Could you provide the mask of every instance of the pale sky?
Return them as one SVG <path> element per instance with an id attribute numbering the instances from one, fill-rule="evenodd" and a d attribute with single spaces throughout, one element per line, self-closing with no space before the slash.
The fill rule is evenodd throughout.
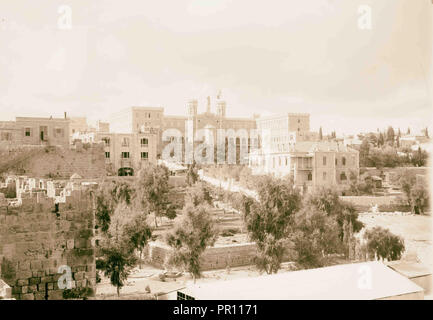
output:
<path id="1" fill-rule="evenodd" d="M 129 106 L 162 106 L 168 115 L 186 115 L 186 100 L 193 98 L 199 99 L 199 111 L 205 111 L 206 96 L 215 96 L 220 88 L 227 103 L 227 116 L 250 117 L 254 114 L 271 114 L 289 112 L 310 112 L 313 131 L 323 126 L 324 134 L 336 129 L 338 134 L 380 129 L 392 125 L 406 131 L 407 127 L 418 129 L 430 125 L 432 120 L 432 74 L 433 5 L 431 0 L 215 0 L 123 0 L 70 0 L 4 1 L 0 1 L 0 120 L 13 120 L 15 116 L 47 116 L 62 117 L 65 110 L 70 116 L 87 116 L 89 121 L 106 120 L 109 114 Z M 363 30 L 358 27 L 360 5 L 371 6 L 371 29 Z M 63 13 L 58 11 L 61 4 L 71 7 L 71 30 L 58 29 L 58 21 Z"/>

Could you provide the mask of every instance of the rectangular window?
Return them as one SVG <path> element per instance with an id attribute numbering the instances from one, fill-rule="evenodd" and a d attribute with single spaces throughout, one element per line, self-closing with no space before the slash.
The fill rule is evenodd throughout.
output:
<path id="1" fill-rule="evenodd" d="M 123 147 L 128 146 L 129 146 L 129 139 L 125 137 L 126 138 L 123 138 L 122 142 L 122 146 L 125 146 Z"/>
<path id="2" fill-rule="evenodd" d="M 323 180 L 326 180 L 326 172 L 323 172 Z"/>
<path id="3" fill-rule="evenodd" d="M 25 128 L 25 136 L 27 137 L 31 136 L 31 128 Z"/>
<path id="4" fill-rule="evenodd" d="M 148 146 L 148 139 L 146 138 L 142 138 L 141 141 L 141 146 Z"/>
<path id="5" fill-rule="evenodd" d="M 54 137 L 64 137 L 63 130 L 62 128 L 55 128 L 54 131 Z"/>
<path id="6" fill-rule="evenodd" d="M 326 156 L 324 156 L 323 159 L 323 165 L 326 166 Z"/>
<path id="7" fill-rule="evenodd" d="M 108 158 L 106 159 L 110 158 L 110 152 L 105 152 L 105 158 Z"/>
<path id="8" fill-rule="evenodd" d="M 188 295 L 184 294 L 183 293 L 178 291 L 177 294 L 177 300 L 195 300 L 195 298 Z"/>
<path id="9" fill-rule="evenodd" d="M 148 157 L 148 152 L 141 152 L 141 159 L 146 159 L 147 161 Z"/>
<path id="10" fill-rule="evenodd" d="M 1 134 L 1 138 L 0 140 L 5 141 L 11 141 L 12 139 L 11 133 L 9 132 L 2 132 Z"/>
<path id="11" fill-rule="evenodd" d="M 101 139 L 103 140 L 101 141 L 105 142 L 106 147 L 107 146 L 110 146 L 110 138 L 106 137 L 105 137 Z"/>
<path id="12" fill-rule="evenodd" d="M 130 156 L 129 152 L 122 152 L 121 154 L 121 158 L 124 159 L 128 159 Z"/>

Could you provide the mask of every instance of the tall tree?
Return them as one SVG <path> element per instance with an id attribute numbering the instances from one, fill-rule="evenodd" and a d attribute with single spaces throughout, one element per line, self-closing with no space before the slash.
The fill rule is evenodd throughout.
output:
<path id="1" fill-rule="evenodd" d="M 170 191 L 171 189 L 168 183 L 169 177 L 169 171 L 167 167 L 163 166 L 157 166 L 151 164 L 140 171 L 139 175 L 136 182 L 136 201 L 138 208 L 145 212 L 153 213 L 155 226 L 158 227 L 157 221 L 157 217 L 165 216 L 172 219 L 176 216 L 176 213 L 174 207 L 170 201 Z"/>
<path id="2" fill-rule="evenodd" d="M 407 135 L 410 135 L 411 133 L 410 127 L 408 127 L 407 131 Z"/>
<path id="3" fill-rule="evenodd" d="M 292 241 L 294 250 L 296 253 L 295 262 L 302 268 L 315 268 L 324 266 L 327 254 L 340 252 L 343 250 L 342 241 L 339 237 L 338 226 L 337 222 L 334 216 L 330 216 L 323 211 L 316 208 L 310 204 L 306 206 L 301 210 L 295 214 L 295 222 L 293 226 L 293 230 L 290 234 L 290 240 Z"/>
<path id="4" fill-rule="evenodd" d="M 368 141 L 369 140 L 365 138 L 362 142 L 360 147 L 359 156 L 360 165 L 361 167 L 365 167 L 369 166 L 368 163 L 368 159 L 370 147 L 370 145 Z"/>
<path id="5" fill-rule="evenodd" d="M 256 242 L 258 250 L 258 254 L 256 258 L 256 263 L 259 268 L 267 272 L 268 274 L 277 272 L 280 266 L 285 248 L 284 241 L 287 237 L 288 228 L 293 214 L 299 209 L 300 203 L 300 196 L 291 183 L 281 180 L 279 180 L 269 177 L 264 179 L 258 190 L 259 201 L 246 202 L 249 211 L 245 216 L 246 224 L 250 239 Z"/>
<path id="6" fill-rule="evenodd" d="M 213 220 L 208 211 L 206 206 L 194 206 L 189 203 L 184 208 L 182 219 L 176 225 L 173 231 L 166 236 L 166 242 L 174 249 L 170 261 L 174 265 L 183 267 L 192 275 L 195 284 L 196 278 L 201 277 L 201 265 L 200 258 L 206 248 L 214 244 L 218 234 Z"/>
<path id="7" fill-rule="evenodd" d="M 139 255 L 140 269 L 141 267 L 142 257 L 143 251 L 148 242 L 152 237 L 152 229 L 147 222 L 147 216 L 142 214 L 137 214 L 133 220 L 125 226 L 124 231 L 124 236 L 127 240 L 130 246 L 134 250 L 139 250 Z"/>
<path id="8" fill-rule="evenodd" d="M 377 142 L 378 146 L 383 146 L 384 144 L 384 140 L 385 142 L 384 138 L 384 134 L 383 136 L 382 132 L 379 133 L 378 144 Z"/>
<path id="9" fill-rule="evenodd" d="M 95 193 L 96 219 L 96 224 L 97 228 L 101 228 L 104 233 L 108 231 L 111 221 L 111 217 L 119 204 L 124 203 L 128 206 L 131 202 L 134 192 L 132 186 L 125 182 L 119 182 L 113 181 L 111 182 L 103 182 L 99 184 L 97 189 Z"/>
<path id="10" fill-rule="evenodd" d="M 418 150 L 412 153 L 412 161 L 411 161 L 414 166 L 420 167 L 425 166 L 427 162 L 428 154 L 427 152 L 422 150 L 421 147 L 418 147 Z"/>
<path id="11" fill-rule="evenodd" d="M 394 130 L 392 126 L 389 126 L 387 130 L 386 138 L 387 142 L 388 142 L 392 145 L 394 144 L 395 134 Z"/>
<path id="12" fill-rule="evenodd" d="M 207 184 L 203 182 L 197 182 L 197 183 L 187 189 L 185 197 L 185 203 L 189 203 L 193 205 L 193 206 L 206 205 L 210 205 L 212 202 L 211 190 Z"/>
<path id="13" fill-rule="evenodd" d="M 197 181 L 199 177 L 197 170 L 196 163 L 194 160 L 193 163 L 189 165 L 188 164 L 188 168 L 186 176 L 186 182 L 188 186 L 190 186 L 194 185 Z"/>
<path id="14" fill-rule="evenodd" d="M 320 126 L 319 133 L 319 139 L 322 140 L 323 140 L 322 126 L 321 128 Z"/>
<path id="15" fill-rule="evenodd" d="M 132 252 L 125 247 L 119 244 L 111 243 L 109 246 L 102 248 L 102 258 L 99 262 L 100 269 L 103 269 L 105 276 L 109 277 L 112 285 L 116 287 L 117 291 L 117 295 L 120 296 L 120 290 L 124 285 L 124 283 L 130 273 L 131 268 L 135 265 L 136 259 Z"/>

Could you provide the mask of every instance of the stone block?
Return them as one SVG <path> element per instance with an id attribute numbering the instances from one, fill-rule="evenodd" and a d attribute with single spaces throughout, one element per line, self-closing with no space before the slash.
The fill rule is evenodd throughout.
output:
<path id="1" fill-rule="evenodd" d="M 31 269 L 36 271 L 40 271 L 42 268 L 42 262 L 39 260 L 33 260 L 35 261 L 31 261 L 30 266 L 31 264 Z"/>
<path id="2" fill-rule="evenodd" d="M 66 243 L 67 249 L 74 249 L 75 243 L 74 239 L 68 239 Z"/>
<path id="3" fill-rule="evenodd" d="M 41 282 L 41 278 L 37 277 L 33 277 L 29 279 L 29 284 L 32 285 L 36 285 L 40 283 Z"/>
<path id="4" fill-rule="evenodd" d="M 44 276 L 46 277 L 41 277 L 41 283 L 46 283 L 53 282 L 53 276 Z"/>
<path id="5" fill-rule="evenodd" d="M 32 293 L 26 293 L 28 294 L 23 294 L 19 297 L 23 300 L 34 300 L 34 294 Z"/>
<path id="6" fill-rule="evenodd" d="M 12 293 L 15 294 L 20 294 L 22 290 L 23 289 L 19 286 L 14 286 L 12 289 Z"/>
<path id="7" fill-rule="evenodd" d="M 34 294 L 34 300 L 45 300 L 46 293 L 45 291 L 41 292 L 43 291 L 35 293 Z"/>
<path id="8" fill-rule="evenodd" d="M 48 300 L 63 300 L 63 290 L 53 290 L 48 292 Z"/>
<path id="9" fill-rule="evenodd" d="M 29 294 L 30 293 L 37 292 L 37 285 L 29 285 L 27 290 Z"/>
<path id="10" fill-rule="evenodd" d="M 32 276 L 32 272 L 30 271 L 19 271 L 16 273 L 16 277 L 20 279 L 22 279 L 31 278 Z"/>
<path id="11" fill-rule="evenodd" d="M 32 277 L 41 277 L 45 276 L 45 271 L 33 271 L 32 273 Z"/>
<path id="12" fill-rule="evenodd" d="M 17 285 L 20 286 L 27 286 L 29 284 L 29 280 L 27 279 L 19 279 L 21 280 L 17 280 Z"/>
<path id="13" fill-rule="evenodd" d="M 19 264 L 19 270 L 25 271 L 30 270 L 30 262 L 28 261 L 20 261 Z"/>
<path id="14" fill-rule="evenodd" d="M 74 280 L 83 280 L 84 278 L 85 273 L 83 272 L 75 272 L 73 276 Z"/>

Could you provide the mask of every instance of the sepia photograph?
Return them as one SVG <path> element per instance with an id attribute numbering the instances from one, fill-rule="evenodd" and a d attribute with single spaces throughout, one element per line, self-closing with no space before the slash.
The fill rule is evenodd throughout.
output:
<path id="1" fill-rule="evenodd" d="M 433 105 L 433 0 L 424 0 L 96 0 L 0 0 L 0 310 L 7 305 L 15 309 L 20 300 L 54 300 L 119 301 L 142 300 L 138 303 L 160 310 L 162 318 L 262 319 L 280 301 L 298 300 L 433 300 L 432 285 L 433 257 L 431 202 L 431 168 Z"/>

